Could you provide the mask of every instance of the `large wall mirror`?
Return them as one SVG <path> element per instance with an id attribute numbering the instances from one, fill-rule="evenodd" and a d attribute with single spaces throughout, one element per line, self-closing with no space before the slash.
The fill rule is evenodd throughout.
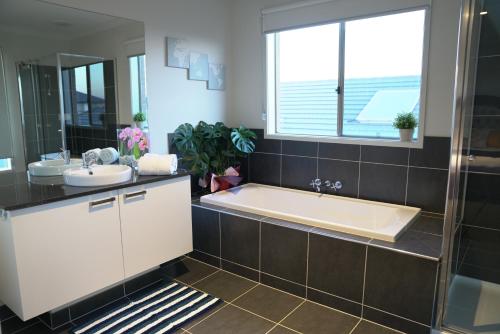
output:
<path id="1" fill-rule="evenodd" d="M 132 124 L 133 115 L 139 112 L 147 113 L 147 97 L 145 79 L 146 62 L 144 40 L 144 26 L 142 22 L 84 11 L 33 0 L 3 0 L 0 5 L 0 95 L 0 171 L 12 169 L 24 172 L 28 163 L 61 158 L 62 150 L 69 150 L 72 157 L 77 158 L 84 152 L 93 148 L 118 147 L 117 130 Z"/>

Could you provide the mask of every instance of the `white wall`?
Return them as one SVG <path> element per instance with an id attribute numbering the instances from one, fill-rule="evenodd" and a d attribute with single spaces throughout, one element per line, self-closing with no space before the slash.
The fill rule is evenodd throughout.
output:
<path id="1" fill-rule="evenodd" d="M 231 26 L 232 31 L 231 48 L 232 66 L 230 82 L 232 86 L 230 101 L 230 124 L 234 126 L 242 124 L 248 127 L 265 128 L 265 122 L 261 120 L 261 114 L 264 110 L 265 100 L 263 87 L 264 83 L 264 69 L 263 58 L 264 46 L 261 35 L 260 9 L 296 2 L 298 0 L 234 0 L 234 5 Z M 432 5 L 430 46 L 429 55 L 429 69 L 427 96 L 427 112 L 425 128 L 425 134 L 429 136 L 450 136 L 453 100 L 455 65 L 460 7 L 460 0 L 434 0 Z"/>
<path id="2" fill-rule="evenodd" d="M 131 124 L 132 120 L 131 102 L 130 75 L 128 60 L 129 56 L 145 53 L 144 36 L 144 24 L 141 22 L 131 22 L 118 27 L 95 34 L 89 35 L 75 40 L 71 40 L 70 45 L 71 52 L 78 54 L 102 57 L 106 59 L 115 59 L 116 72 L 115 76 L 117 81 L 118 105 L 119 122 L 122 124 Z"/>
<path id="3" fill-rule="evenodd" d="M 147 65 L 147 88 L 149 104 L 148 112 L 152 151 L 161 153 L 167 151 L 167 133 L 172 131 L 180 124 L 186 122 L 195 123 L 201 120 L 211 122 L 227 120 L 227 98 L 228 92 L 208 91 L 204 82 L 188 81 L 186 70 L 165 67 L 165 36 L 188 38 L 194 50 L 209 53 L 211 61 L 229 64 L 228 54 L 230 30 L 229 21 L 230 0 L 86 0 L 49 0 L 51 2 L 68 6 L 145 22 L 146 61 Z"/>
<path id="4" fill-rule="evenodd" d="M 0 30 L 0 45 L 4 52 L 4 59 L 8 104 L 10 119 L 10 129 L 13 133 L 13 145 L 14 168 L 18 171 L 25 171 L 24 143 L 19 100 L 19 93 L 17 75 L 16 62 L 23 60 L 34 59 L 52 54 L 56 51 L 67 51 L 68 47 L 67 43 L 57 40 L 37 36 L 21 34 L 10 31 Z M 4 141 L 9 135 L 2 131 L 1 140 Z"/>

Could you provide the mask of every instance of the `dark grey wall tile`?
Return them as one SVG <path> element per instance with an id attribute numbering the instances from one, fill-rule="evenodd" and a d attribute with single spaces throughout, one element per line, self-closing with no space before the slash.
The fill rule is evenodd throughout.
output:
<path id="1" fill-rule="evenodd" d="M 290 293 L 294 295 L 299 296 L 304 298 L 306 295 L 306 287 L 302 285 L 291 282 L 263 273 L 261 273 L 261 278 L 260 282 L 265 285 Z"/>
<path id="2" fill-rule="evenodd" d="M 249 158 L 249 163 L 250 169 L 249 178 L 250 182 L 252 182 L 280 186 L 281 160 L 281 156 L 272 154 L 252 153 Z"/>
<path id="3" fill-rule="evenodd" d="M 309 247 L 308 274 L 308 286 L 320 290 L 354 301 L 362 303 L 364 273 L 366 249 L 367 246 L 351 242 L 315 234 L 310 234 Z"/>
<path id="4" fill-rule="evenodd" d="M 437 262 L 388 250 L 381 249 L 369 246 L 367 260 L 365 290 L 365 305 L 369 306 L 419 322 L 426 325 L 431 325 L 434 302 L 434 297 L 438 265 Z"/>
<path id="5" fill-rule="evenodd" d="M 409 149 L 407 148 L 394 147 L 372 146 L 361 146 L 361 161 L 366 162 L 380 163 L 391 164 L 404 165 L 408 165 L 408 159 Z"/>
<path id="6" fill-rule="evenodd" d="M 318 154 L 320 158 L 325 158 L 345 160 L 359 161 L 360 155 L 360 145 L 341 144 L 333 143 L 319 143 L 319 154 Z"/>
<path id="7" fill-rule="evenodd" d="M 79 302 L 70 306 L 70 310 L 71 318 L 75 319 L 84 315 L 90 312 L 106 305 L 123 297 L 124 297 L 124 289 L 122 284 L 121 284 L 114 287 L 104 291 L 96 295 Z"/>
<path id="8" fill-rule="evenodd" d="M 219 212 L 203 208 L 196 206 L 192 206 L 192 219 L 193 241 L 193 245 L 194 249 L 204 252 L 217 257 L 220 257 L 220 239 L 219 216 Z"/>
<path id="9" fill-rule="evenodd" d="M 466 195 L 464 218 L 463 224 L 500 230 L 500 223 L 498 217 L 500 217 L 500 175 L 484 174 L 469 173 L 468 177 Z"/>
<path id="10" fill-rule="evenodd" d="M 311 190 L 310 182 L 317 177 L 317 168 L 318 160 L 314 158 L 299 157 L 291 156 L 282 156 L 282 186 L 287 187 L 306 190 Z"/>
<path id="11" fill-rule="evenodd" d="M 255 220 L 244 218 L 237 216 L 221 213 L 221 258 L 255 269 L 259 270 L 259 228 L 260 222 Z"/>
<path id="12" fill-rule="evenodd" d="M 359 196 L 360 198 L 393 203 L 404 204 L 405 200 L 407 173 L 407 167 L 375 164 L 363 163 L 362 162 L 360 170 L 360 189 Z"/>
<path id="13" fill-rule="evenodd" d="M 340 195 L 352 197 L 357 197 L 358 193 L 359 167 L 359 163 L 357 162 L 334 160 L 319 159 L 318 164 L 318 176 L 322 181 L 329 180 L 333 182 L 339 181 L 342 182 L 342 189 L 336 191 L 329 190 L 330 193 Z"/>
<path id="14" fill-rule="evenodd" d="M 297 141 L 285 140 L 282 143 L 282 154 L 293 155 L 305 156 L 312 157 L 317 157 L 318 149 L 318 142 Z"/>
<path id="15" fill-rule="evenodd" d="M 425 256 L 435 259 L 437 261 L 441 255 L 442 236 L 415 231 L 410 229 L 411 230 L 406 231 L 398 238 L 396 242 L 391 242 L 374 239 L 370 241 L 370 245 L 377 245 L 384 248 L 397 250 Z"/>
<path id="16" fill-rule="evenodd" d="M 450 155 L 450 137 L 425 137 L 423 149 L 410 149 L 410 165 L 413 166 L 425 167 L 438 168 L 448 169 L 449 165 Z"/>
<path id="17" fill-rule="evenodd" d="M 131 294 L 152 284 L 161 280 L 162 278 L 162 274 L 160 269 L 155 269 L 145 274 L 143 274 L 128 281 L 124 283 L 125 294 Z"/>
<path id="18" fill-rule="evenodd" d="M 448 177 L 448 171 L 444 170 L 421 168 L 414 168 L 410 167 L 408 177 L 407 201 L 407 205 L 418 207 L 425 211 L 440 213 L 444 213 L 445 209 L 446 198 Z"/>
<path id="19" fill-rule="evenodd" d="M 351 314 L 355 316 L 361 316 L 362 305 L 358 303 L 352 301 L 319 291 L 314 289 L 308 288 L 307 291 L 307 299 L 320 304 Z"/>
<path id="20" fill-rule="evenodd" d="M 245 277 L 251 280 L 258 282 L 259 280 L 259 271 L 255 270 L 233 263 L 226 261 L 222 259 L 221 262 L 221 267 L 222 269 L 233 273 L 240 276 Z"/>
<path id="21" fill-rule="evenodd" d="M 220 268 L 221 266 L 221 258 L 217 257 L 204 253 L 194 250 L 188 255 L 192 258 L 208 264 L 212 266 Z"/>
<path id="22" fill-rule="evenodd" d="M 302 284 L 306 284 L 306 273 L 308 234 L 305 232 L 267 223 L 262 223 L 261 228 L 261 270 L 269 274 Z"/>
<path id="23" fill-rule="evenodd" d="M 264 130 L 260 129 L 253 129 L 257 136 L 255 151 L 256 152 L 273 153 L 280 154 L 281 152 L 281 140 L 269 139 L 265 139 L 264 136 Z"/>
<path id="24" fill-rule="evenodd" d="M 363 312 L 363 317 L 366 319 L 385 326 L 396 329 L 404 333 L 411 334 L 429 334 L 431 330 L 430 327 L 418 324 L 414 322 L 393 315 L 368 307 L 364 307 Z"/>

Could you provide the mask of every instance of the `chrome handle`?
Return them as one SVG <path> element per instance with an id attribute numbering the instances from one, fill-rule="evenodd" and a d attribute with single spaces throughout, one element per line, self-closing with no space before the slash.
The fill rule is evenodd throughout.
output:
<path id="1" fill-rule="evenodd" d="M 103 205 L 105 204 L 114 203 L 112 202 L 116 201 L 116 197 L 113 197 L 102 200 L 96 201 L 94 201 L 89 203 L 89 208 L 91 209 L 97 206 Z"/>
<path id="2" fill-rule="evenodd" d="M 141 191 L 133 193 L 126 194 L 124 195 L 125 199 L 125 200 L 130 199 L 135 197 L 144 196 L 148 193 L 146 192 L 148 191 L 144 190 L 142 191 Z"/>

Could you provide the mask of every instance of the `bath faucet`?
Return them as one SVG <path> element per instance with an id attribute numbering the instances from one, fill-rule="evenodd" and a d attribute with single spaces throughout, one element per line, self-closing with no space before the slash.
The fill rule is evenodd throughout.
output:
<path id="1" fill-rule="evenodd" d="M 321 190 L 322 183 L 321 179 L 317 178 L 318 179 L 313 179 L 310 184 L 315 191 L 319 193 Z"/>
<path id="2" fill-rule="evenodd" d="M 328 180 L 326 181 L 325 182 L 325 186 L 331 189 L 332 189 L 336 192 L 341 189 L 342 189 L 343 185 L 340 181 L 337 181 L 333 182 Z"/>
<path id="3" fill-rule="evenodd" d="M 70 155 L 70 150 L 65 150 L 62 148 L 61 147 L 60 152 L 58 155 L 59 158 L 64 160 L 64 162 L 66 165 L 70 164 L 71 154 Z"/>

